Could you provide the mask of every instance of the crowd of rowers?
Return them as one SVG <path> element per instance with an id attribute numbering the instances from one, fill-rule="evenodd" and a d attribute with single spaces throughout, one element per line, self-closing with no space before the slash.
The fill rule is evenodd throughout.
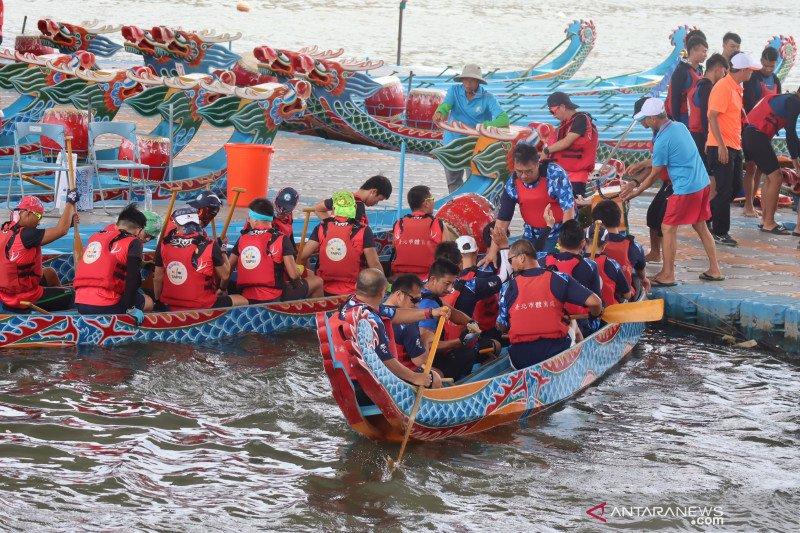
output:
<path id="1" fill-rule="evenodd" d="M 643 250 L 623 230 L 622 210 L 615 200 L 601 201 L 591 213 L 597 221 L 598 257 L 586 258 L 587 234 L 576 219 L 572 195 L 559 199 L 549 195 L 540 177 L 570 183 L 560 166 L 542 157 L 534 144 L 523 142 L 515 146 L 514 171 L 503 194 L 497 220 L 488 226 L 483 239 L 490 245 L 480 262 L 475 237 L 454 235 L 441 220 L 433 216 L 435 200 L 427 186 L 419 185 L 408 190 L 407 199 L 411 212 L 394 222 L 392 259 L 382 265 L 365 209 L 391 197 L 392 184 L 385 176 L 372 176 L 356 192 L 340 191 L 313 207 L 322 219 L 298 251 L 291 226 L 299 194 L 289 187 L 278 192 L 274 203 L 264 197 L 251 201 L 241 235 L 226 254 L 228 243 L 210 238 L 206 230 L 222 203 L 208 190 L 173 212 L 155 251 L 153 265 L 143 265 L 143 243 L 158 236 L 160 224 L 131 204 L 120 213 L 117 221 L 91 236 L 77 264 L 73 288 L 57 287 L 58 277 L 43 270 L 41 247 L 66 234 L 74 213 L 75 191 L 68 194 L 68 205 L 55 228 L 38 229 L 44 208 L 35 197 L 24 197 L 0 233 L 2 282 L 0 299 L 7 310 L 25 313 L 30 303 L 50 311 L 70 306 L 72 293 L 78 312 L 85 314 L 129 314 L 141 321 L 146 311 L 205 309 L 332 295 L 351 296 L 339 313 L 340 320 L 366 312 L 373 314 L 381 341 L 377 351 L 395 373 L 411 382 L 438 385 L 441 377 L 458 379 L 468 374 L 475 365 L 499 354 L 502 343 L 510 343 L 511 360 L 518 369 L 544 360 L 598 329 L 603 306 L 631 299 L 636 284 L 647 288 Z M 434 335 L 438 315 L 450 317 L 435 358 L 435 376 L 415 374 Z M 525 224 L 525 237 L 510 245 L 508 228 L 518 203 Z M 143 266 L 153 268 L 152 284 L 142 280 Z M 308 263 L 316 255 L 316 270 L 312 273 Z"/>

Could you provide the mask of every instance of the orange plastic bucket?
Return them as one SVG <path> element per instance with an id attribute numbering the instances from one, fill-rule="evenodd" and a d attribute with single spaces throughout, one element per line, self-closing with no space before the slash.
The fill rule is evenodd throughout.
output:
<path id="1" fill-rule="evenodd" d="M 229 204 L 234 195 L 233 188 L 238 187 L 245 189 L 240 195 L 236 203 L 237 207 L 246 206 L 254 199 L 267 196 L 271 159 L 275 149 L 268 145 L 241 143 L 227 143 L 225 147 L 227 158 L 227 196 Z"/>

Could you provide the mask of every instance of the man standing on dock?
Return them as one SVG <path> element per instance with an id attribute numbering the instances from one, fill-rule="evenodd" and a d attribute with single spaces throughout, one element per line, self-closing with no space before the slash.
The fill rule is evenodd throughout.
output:
<path id="1" fill-rule="evenodd" d="M 474 127 L 481 123 L 486 126 L 505 127 L 509 126 L 509 118 L 507 113 L 502 110 L 495 96 L 481 86 L 487 82 L 483 77 L 480 66 L 473 64 L 466 64 L 463 69 L 461 75 L 453 79 L 462 84 L 450 86 L 443 102 L 439 106 L 433 116 L 433 122 L 458 122 L 470 127 Z M 463 185 L 463 169 L 452 171 L 445 168 L 445 172 L 449 192 L 453 192 Z M 445 130 L 443 136 L 443 145 L 447 145 L 463 135 Z"/>
<path id="2" fill-rule="evenodd" d="M 724 281 L 717 262 L 715 244 L 706 222 L 710 215 L 709 199 L 710 193 L 710 183 L 709 178 L 691 135 L 684 124 L 667 119 L 663 99 L 650 98 L 644 102 L 641 111 L 633 117 L 655 132 L 652 155 L 652 171 L 640 184 L 634 181 L 623 182 L 621 198 L 625 201 L 629 201 L 648 189 L 665 168 L 673 184 L 673 194 L 668 197 L 662 226 L 664 259 L 661 271 L 650 279 L 653 286 L 675 286 L 675 261 L 677 242 L 677 228 L 682 225 L 691 225 L 699 236 L 709 260 L 709 269 L 700 275 L 700 279 L 707 281 Z"/>

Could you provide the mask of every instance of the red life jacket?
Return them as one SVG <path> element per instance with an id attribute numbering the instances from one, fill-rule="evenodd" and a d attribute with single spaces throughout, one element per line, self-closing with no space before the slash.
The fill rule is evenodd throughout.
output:
<path id="1" fill-rule="evenodd" d="M 761 96 L 762 99 L 768 96 L 773 96 L 778 94 L 778 84 L 776 81 L 771 87 L 767 85 L 766 81 L 762 78 L 760 82 Z M 774 79 L 774 73 L 772 76 Z"/>
<path id="2" fill-rule="evenodd" d="M 564 303 L 556 298 L 550 287 L 552 277 L 556 274 L 546 269 L 541 275 L 519 275 L 513 279 L 517 285 L 518 293 L 516 300 L 509 309 L 509 318 L 510 322 L 509 339 L 512 344 L 535 341 L 542 339 L 557 339 L 566 337 L 570 328 L 565 312 Z"/>
<path id="3" fill-rule="evenodd" d="M 7 222 L 0 227 L 0 301 L 8 307 L 21 308 L 21 301 L 35 302 L 43 295 L 43 288 L 40 283 L 42 272 L 42 260 L 41 247 L 25 248 L 19 235 L 23 227 Z"/>
<path id="4" fill-rule="evenodd" d="M 687 92 L 686 102 L 689 121 L 688 128 L 691 133 L 704 133 L 705 131 L 703 127 L 703 111 L 700 105 L 700 99 L 699 90 L 702 80 L 708 78 L 701 78 L 698 82 L 693 84 Z M 712 83 L 709 79 L 707 83 Z"/>
<path id="5" fill-rule="evenodd" d="M 672 100 L 671 96 L 674 89 L 671 83 L 670 83 L 667 90 L 667 94 L 665 102 L 665 110 L 668 116 L 676 120 L 677 120 L 679 116 L 689 112 L 688 102 L 688 98 L 680 99 L 681 105 L 680 109 L 676 111 L 671 108 L 671 104 Z M 691 80 L 690 85 L 686 90 L 687 97 L 692 91 L 703 76 L 694 68 L 689 64 L 687 70 Z"/>
<path id="6" fill-rule="evenodd" d="M 566 260 L 559 260 L 553 254 L 548 254 L 545 260 L 546 266 L 553 267 L 560 272 L 572 276 L 574 270 L 583 259 L 578 256 L 574 256 Z M 566 313 L 571 315 L 576 314 L 585 314 L 588 312 L 588 308 L 570 303 L 565 303 L 564 305 Z"/>
<path id="7" fill-rule="evenodd" d="M 462 333 L 466 329 L 466 325 L 458 325 L 448 320 L 445 324 L 442 335 L 442 339 L 458 339 Z M 440 298 L 439 305 L 446 305 L 452 309 L 456 309 L 463 312 L 465 310 L 457 308 L 456 303 L 461 294 L 460 290 L 454 288 L 450 293 Z M 471 270 L 459 278 L 465 282 L 474 279 L 476 275 L 476 270 Z"/>
<path id="8" fill-rule="evenodd" d="M 328 218 L 321 223 L 319 234 L 319 264 L 317 273 L 323 280 L 326 292 L 333 294 L 347 294 L 355 291 L 355 285 L 362 266 L 362 258 L 364 247 L 364 236 L 366 227 L 354 221 L 344 219 L 340 217 Z"/>
<path id="9" fill-rule="evenodd" d="M 418 367 L 412 360 L 407 353 L 402 343 L 397 342 L 392 324 L 384 319 L 382 319 L 387 330 L 387 334 L 390 330 L 392 332 L 391 339 L 394 345 L 396 357 L 401 364 L 412 370 L 416 370 Z"/>
<path id="10" fill-rule="evenodd" d="M 251 229 L 240 237 L 238 245 L 239 256 L 237 272 L 237 286 L 243 289 L 242 293 L 245 298 L 263 300 L 275 299 L 281 296 L 283 289 L 283 260 L 284 252 L 283 247 L 284 235 L 277 228 L 263 229 Z M 247 290 L 255 287 L 259 288 L 257 298 L 255 291 Z"/>
<path id="11" fill-rule="evenodd" d="M 545 161 L 539 165 L 539 176 L 535 187 L 527 187 L 520 178 L 516 177 L 514 183 L 516 188 L 520 212 L 525 223 L 535 228 L 542 228 L 547 226 L 544 217 L 544 212 L 547 205 L 550 205 L 554 217 L 557 223 L 563 222 L 563 212 L 558 201 L 550 196 L 548 192 L 547 169 L 549 162 Z"/>
<path id="12" fill-rule="evenodd" d="M 433 260 L 436 247 L 443 241 L 443 223 L 431 215 L 418 212 L 414 212 L 403 217 L 395 222 L 393 232 L 394 258 L 392 262 L 392 274 L 414 274 L 425 280 Z"/>
<path id="13" fill-rule="evenodd" d="M 289 214 L 284 218 L 275 217 L 272 222 L 272 226 L 278 230 L 282 234 L 293 240 L 293 218 L 292 214 Z"/>
<path id="14" fill-rule="evenodd" d="M 602 287 L 601 296 L 604 307 L 618 303 L 616 296 L 616 282 L 607 275 L 605 271 L 605 264 L 609 257 L 603 254 L 600 254 L 595 257 L 602 283 Z"/>
<path id="15" fill-rule="evenodd" d="M 485 332 L 495 327 L 499 313 L 499 294 L 494 294 L 477 302 L 473 316 L 474 319 L 478 324 L 482 332 Z"/>
<path id="16" fill-rule="evenodd" d="M 337 357 L 342 363 L 351 381 L 358 382 L 352 371 L 352 367 L 360 356 L 353 330 L 359 318 L 365 314 L 365 305 L 359 304 L 348 308 L 344 308 L 332 315 L 329 319 L 331 338 Z M 381 321 L 386 331 L 389 342 L 389 350 L 393 352 L 397 347 L 390 319 L 380 316 Z"/>
<path id="17" fill-rule="evenodd" d="M 594 171 L 599 140 L 597 127 L 588 113 L 577 112 L 569 119 L 561 123 L 557 131 L 557 139 L 560 140 L 566 137 L 576 117 L 580 114 L 586 116 L 587 126 L 586 132 L 575 140 L 570 147 L 552 154 L 553 159 L 567 172 L 570 182 L 587 183 L 589 175 Z"/>
<path id="18" fill-rule="evenodd" d="M 101 306 L 112 305 L 118 302 L 124 293 L 127 264 L 128 249 L 136 237 L 120 230 L 114 223 L 104 229 L 92 235 L 76 267 L 74 286 L 76 290 L 76 302 L 81 304 Z"/>
<path id="19" fill-rule="evenodd" d="M 161 257 L 164 270 L 163 285 L 160 301 L 170 306 L 171 310 L 202 309 L 209 308 L 215 303 L 217 286 L 212 254 L 213 242 L 205 236 L 198 233 L 183 235 L 172 234 L 161 246 Z"/>
<path id="20" fill-rule="evenodd" d="M 776 114 L 769 103 L 778 95 L 772 94 L 761 99 L 747 115 L 746 122 L 750 125 L 766 135 L 771 139 L 777 134 L 780 129 L 785 128 L 787 123 L 785 118 Z"/>
<path id="21" fill-rule="evenodd" d="M 628 253 L 633 240 L 633 236 L 628 236 L 622 241 L 615 241 L 607 240 L 603 249 L 603 254 L 615 260 L 619 265 L 630 287 L 632 287 L 632 277 L 633 267 L 630 261 Z"/>

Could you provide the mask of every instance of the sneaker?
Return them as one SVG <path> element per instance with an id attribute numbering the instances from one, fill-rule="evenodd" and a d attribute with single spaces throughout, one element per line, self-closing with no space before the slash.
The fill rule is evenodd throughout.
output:
<path id="1" fill-rule="evenodd" d="M 722 235 L 718 235 L 714 234 L 713 237 L 715 242 L 720 245 L 725 246 L 734 247 L 738 246 L 738 242 L 734 239 L 728 234 Z"/>

